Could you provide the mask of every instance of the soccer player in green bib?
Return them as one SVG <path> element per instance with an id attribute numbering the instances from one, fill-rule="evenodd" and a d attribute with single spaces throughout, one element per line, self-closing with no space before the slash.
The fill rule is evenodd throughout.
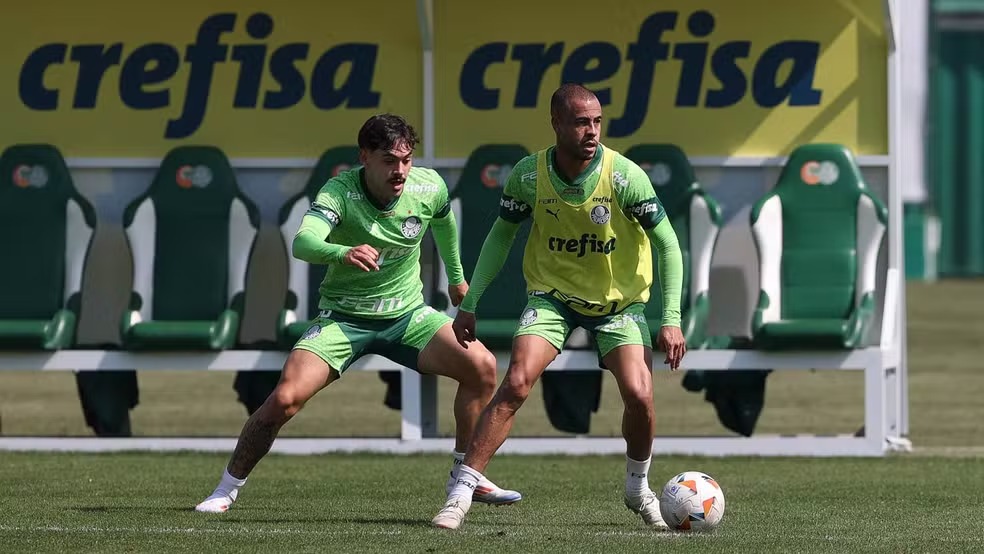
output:
<path id="1" fill-rule="evenodd" d="M 595 339 L 601 366 L 614 374 L 624 403 L 622 426 L 627 452 L 624 503 L 650 525 L 666 528 L 659 511 L 658 496 L 649 488 L 648 477 L 654 431 L 652 374 L 652 342 L 644 311 L 653 280 L 652 246 L 656 251 L 664 311 L 657 342 L 672 370 L 677 370 L 687 348 L 680 327 L 680 298 L 682 283 L 682 260 L 678 240 L 646 173 L 626 157 L 600 144 L 602 109 L 593 92 L 579 85 L 565 84 L 551 98 L 551 118 L 557 144 L 521 160 L 512 170 L 500 202 L 500 212 L 479 254 L 470 288 L 452 325 L 458 338 L 466 344 L 475 344 L 476 310 L 481 295 L 504 264 L 521 221 L 533 218 L 524 256 L 524 271 L 529 297 L 514 338 L 510 366 L 491 403 L 484 410 L 473 435 L 458 478 L 443 507 L 431 522 L 437 527 L 455 529 L 461 526 L 488 463 L 509 434 L 515 414 L 544 370 L 561 351 L 573 328 L 584 327 Z"/>
<path id="2" fill-rule="evenodd" d="M 326 182 L 304 217 L 292 243 L 292 255 L 311 264 L 328 265 L 327 273 L 320 287 L 320 313 L 291 351 L 275 390 L 245 424 L 233 454 L 214 492 L 196 507 L 197 512 L 224 512 L 229 509 L 254 467 L 269 450 L 280 429 L 320 390 L 340 378 L 351 364 L 366 354 L 379 354 L 419 372 L 446 376 L 460 382 L 453 408 L 456 421 L 456 447 L 445 493 L 453 486 L 470 437 L 481 411 L 493 395 L 497 379 L 495 357 L 482 345 L 472 343 L 466 348 L 456 339 L 449 316 L 424 304 L 420 274 L 420 243 L 429 226 L 447 271 L 450 301 L 457 307 L 468 291 L 459 257 L 457 229 L 445 181 L 434 170 L 412 166 L 413 151 L 418 140 L 414 129 L 400 116 L 385 114 L 370 117 L 358 134 L 361 167 L 340 173 Z M 518 492 L 502 489 L 486 479 L 474 489 L 474 500 L 491 504 L 512 504 L 522 499 Z"/>

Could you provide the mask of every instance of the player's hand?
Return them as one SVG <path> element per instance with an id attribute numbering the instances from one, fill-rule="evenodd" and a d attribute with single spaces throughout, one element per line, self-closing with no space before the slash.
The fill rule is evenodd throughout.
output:
<path id="1" fill-rule="evenodd" d="M 460 305 L 467 293 L 469 288 L 467 282 L 463 282 L 460 284 L 448 286 L 448 295 L 453 306 L 456 307 Z"/>
<path id="2" fill-rule="evenodd" d="M 686 344 L 680 328 L 675 326 L 662 326 L 659 333 L 658 340 L 658 346 L 661 351 L 666 352 L 666 356 L 664 363 L 669 364 L 671 370 L 675 371 L 679 369 L 680 363 L 686 352 Z"/>
<path id="3" fill-rule="evenodd" d="M 452 328 L 458 341 L 463 347 L 467 348 L 467 343 L 476 340 L 475 334 L 476 324 L 476 318 L 475 313 L 459 310 L 456 315 L 453 323 Z"/>
<path id="4" fill-rule="evenodd" d="M 352 248 L 344 255 L 343 262 L 361 269 L 367 272 L 380 270 L 377 262 L 379 255 L 378 251 L 366 243 Z"/>

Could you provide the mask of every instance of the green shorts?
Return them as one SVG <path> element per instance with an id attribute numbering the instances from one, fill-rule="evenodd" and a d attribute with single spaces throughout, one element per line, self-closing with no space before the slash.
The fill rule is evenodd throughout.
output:
<path id="1" fill-rule="evenodd" d="M 341 374 L 355 361 L 368 354 L 377 354 L 414 370 L 418 370 L 418 356 L 441 327 L 453 320 L 446 314 L 426 305 L 422 305 L 399 317 L 387 319 L 372 319 L 362 318 L 323 310 L 293 347 L 313 352 Z"/>
<path id="2" fill-rule="evenodd" d="M 575 311 L 563 303 L 549 296 L 540 295 L 529 297 L 528 303 L 521 317 L 515 336 L 534 335 L 544 338 L 560 352 L 574 328 L 583 327 L 595 341 L 600 363 L 602 358 L 617 347 L 625 345 L 641 345 L 652 348 L 652 341 L 647 319 L 644 313 L 645 304 L 639 303 L 630 305 L 617 314 L 601 316 L 586 316 Z"/>

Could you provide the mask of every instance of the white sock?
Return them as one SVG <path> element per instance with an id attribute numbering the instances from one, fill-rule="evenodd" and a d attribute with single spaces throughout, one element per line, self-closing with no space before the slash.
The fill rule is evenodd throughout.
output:
<path id="1" fill-rule="evenodd" d="M 648 477 L 648 473 L 651 461 L 651 456 L 644 461 L 637 461 L 626 456 L 626 479 L 625 484 L 626 496 L 635 497 L 640 496 L 649 489 Z"/>
<path id="2" fill-rule="evenodd" d="M 457 478 L 459 469 L 463 463 L 465 453 L 459 452 L 455 450 L 453 452 L 453 460 L 451 472 L 451 477 L 455 479 Z"/>
<path id="3" fill-rule="evenodd" d="M 458 467 L 458 474 L 456 482 L 448 497 L 460 496 L 470 498 L 473 494 L 479 482 L 483 479 L 483 475 L 479 472 L 468 466 L 462 463 Z"/>
<path id="4" fill-rule="evenodd" d="M 227 469 L 224 469 L 222 477 L 216 491 L 226 494 L 235 500 L 238 494 L 238 491 L 246 482 L 248 478 L 238 479 L 229 474 Z"/>

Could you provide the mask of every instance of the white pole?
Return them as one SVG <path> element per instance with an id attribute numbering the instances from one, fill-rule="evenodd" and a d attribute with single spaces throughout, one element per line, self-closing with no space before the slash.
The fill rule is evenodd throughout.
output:
<path id="1" fill-rule="evenodd" d="M 423 134 L 423 156 L 422 165 L 433 166 L 436 158 L 435 145 L 435 110 L 434 87 L 433 48 L 433 0 L 418 0 L 418 21 L 420 29 L 422 52 L 422 64 L 423 96 L 422 100 Z"/>
<path id="2" fill-rule="evenodd" d="M 435 110 L 434 87 L 433 50 L 424 50 L 423 55 L 423 77 L 424 81 L 423 86 L 424 90 L 423 95 L 423 148 L 427 166 L 434 166 L 433 160 L 437 158 L 435 150 Z"/>
<path id="3" fill-rule="evenodd" d="M 903 20 L 899 0 L 887 0 L 885 4 L 888 27 L 888 77 L 889 167 L 888 191 L 889 201 L 889 267 L 897 270 L 898 286 L 898 304 L 896 314 L 897 325 L 896 344 L 899 352 L 898 389 L 894 392 L 898 398 L 900 411 L 899 434 L 903 436 L 908 433 L 908 421 L 906 327 L 906 282 L 904 261 L 903 210 L 903 151 L 902 61 L 900 41 Z"/>

